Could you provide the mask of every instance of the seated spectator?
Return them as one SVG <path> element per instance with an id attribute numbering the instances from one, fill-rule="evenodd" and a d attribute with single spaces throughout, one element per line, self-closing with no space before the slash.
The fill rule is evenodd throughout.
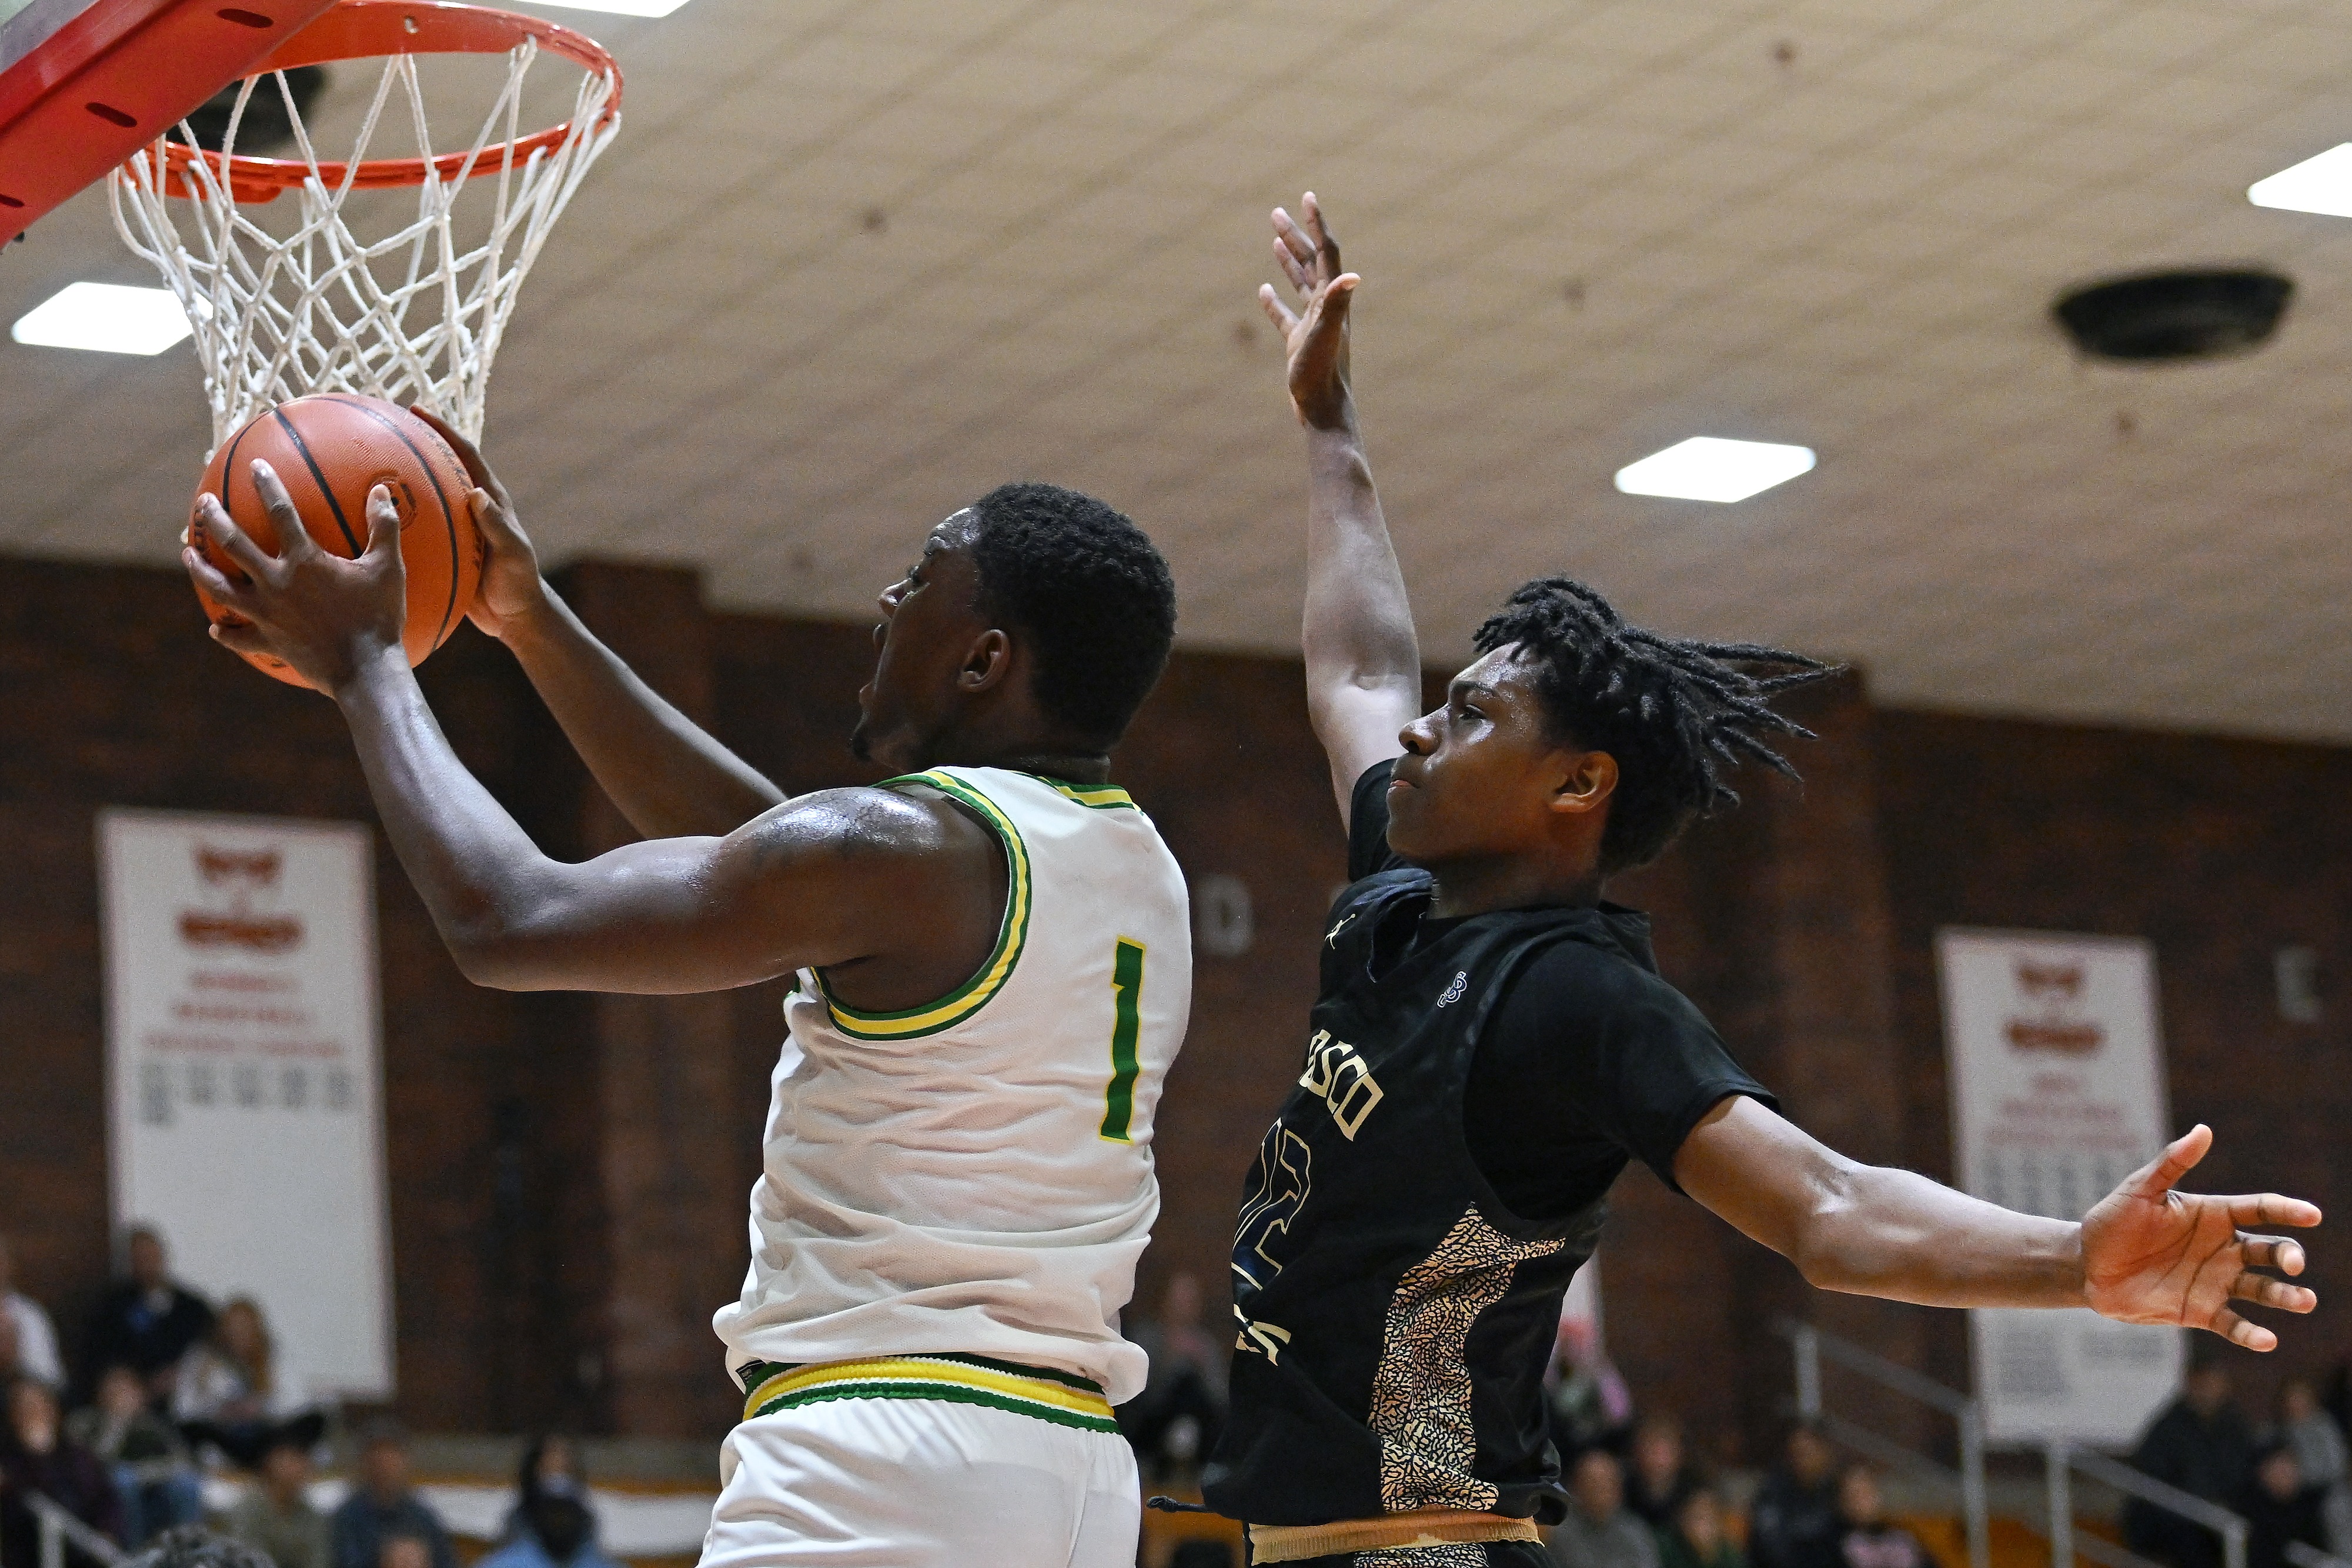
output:
<path id="1" fill-rule="evenodd" d="M 106 1463 L 122 1509 L 123 1544 L 135 1552 L 164 1530 L 197 1523 L 202 1512 L 201 1488 L 190 1457 L 178 1431 L 148 1406 L 145 1386 L 136 1371 L 120 1364 L 106 1369 L 100 1377 L 95 1404 L 68 1416 L 67 1433 Z"/>
<path id="2" fill-rule="evenodd" d="M 1703 1485 L 1693 1489 L 1685 1498 L 1666 1529 L 1659 1532 L 1661 1568 L 1746 1568 L 1746 1561 L 1738 1547 L 1727 1537 L 1723 1503 L 1713 1489 Z"/>
<path id="3" fill-rule="evenodd" d="M 5 1237 L 0 1237 L 0 1315 L 13 1322 L 16 1346 L 14 1360 L 16 1371 L 35 1377 L 62 1393 L 66 1380 L 54 1327 L 47 1313 L 40 1305 L 16 1289 L 13 1270 L 13 1254 Z"/>
<path id="4" fill-rule="evenodd" d="M 504 1521 L 499 1539 L 501 1544 L 518 1540 L 529 1531 L 531 1509 L 547 1497 L 573 1499 L 589 1510 L 590 1540 L 595 1539 L 596 1521 L 588 1496 L 588 1480 L 574 1442 L 565 1436 L 551 1434 L 534 1438 L 525 1448 L 518 1469 L 517 1500 Z"/>
<path id="5" fill-rule="evenodd" d="M 2246 1568 L 2287 1568 L 2285 1547 L 2295 1541 L 2320 1551 L 2327 1550 L 2322 1510 L 2325 1490 L 2306 1484 L 2291 1448 L 2278 1446 L 2266 1451 L 2256 1463 L 2251 1486 L 2234 1506 L 2249 1523 Z"/>
<path id="6" fill-rule="evenodd" d="M 222 1521 L 231 1534 L 265 1553 L 279 1568 L 334 1568 L 329 1521 L 309 1502 L 308 1490 L 312 1475 L 310 1447 L 289 1433 L 275 1436 L 259 1457 L 257 1479 Z"/>
<path id="7" fill-rule="evenodd" d="M 1837 1500 L 1842 1531 L 1839 1545 L 1843 1568 L 1936 1568 L 1935 1561 L 1915 1534 L 1885 1519 L 1876 1477 L 1867 1467 L 1858 1464 L 1848 1467 L 1838 1479 Z"/>
<path id="8" fill-rule="evenodd" d="M 237 1469 L 254 1469 L 268 1444 L 288 1434 L 310 1448 L 324 1435 L 325 1415 L 312 1406 L 298 1376 L 278 1364 L 274 1343 L 257 1303 L 240 1296 L 221 1308 L 209 1333 L 182 1360 L 172 1410 L 192 1441 L 214 1446 Z"/>
<path id="9" fill-rule="evenodd" d="M 2276 1440 L 2291 1449 L 2305 1484 L 2322 1492 L 2322 1515 L 2327 1541 L 2325 1550 L 2339 1557 L 2352 1557 L 2352 1459 L 2345 1435 L 2331 1414 L 2323 1407 L 2312 1385 L 2306 1379 L 2290 1379 L 2281 1387 Z"/>
<path id="10" fill-rule="evenodd" d="M 93 1387 L 98 1371 L 113 1364 L 127 1364 L 139 1373 L 157 1405 L 168 1406 L 182 1358 L 212 1327 L 213 1312 L 203 1298 L 170 1279 L 167 1252 L 158 1232 L 142 1226 L 131 1231 L 127 1243 L 128 1276 L 111 1286 L 101 1298 L 89 1321 L 85 1343 L 87 1385 Z"/>
<path id="11" fill-rule="evenodd" d="M 2129 1462 L 2143 1473 L 2226 1509 L 2233 1509 L 2250 1492 L 2254 1446 L 2248 1424 L 2231 1402 L 2228 1374 L 2220 1363 L 2207 1362 L 2191 1367 L 2180 1396 L 2154 1420 Z M 2126 1546 L 2170 1568 L 2220 1568 L 2224 1557 L 2218 1535 L 2157 1505 L 2127 1499 L 2121 1520 Z"/>
<path id="12" fill-rule="evenodd" d="M 509 1542 L 480 1561 L 475 1568 L 619 1568 L 595 1545 L 593 1519 L 587 1508 L 575 1497 L 544 1492 L 529 1505 L 522 1529 Z"/>
<path id="13" fill-rule="evenodd" d="M 195 1526 L 176 1528 L 158 1537 L 146 1550 L 124 1563 L 123 1568 L 273 1568 L 268 1560 L 245 1542 Z"/>
<path id="14" fill-rule="evenodd" d="M 1787 1438 L 1783 1462 L 1766 1475 L 1750 1503 L 1748 1554 L 1754 1568 L 1843 1568 L 1840 1542 L 1844 1529 L 1839 1516 L 1834 1457 L 1825 1438 L 1812 1426 L 1800 1424 Z"/>
<path id="15" fill-rule="evenodd" d="M 1625 1382 L 1604 1354 L 1591 1322 L 1565 1319 L 1559 1326 L 1555 1361 L 1547 1383 L 1548 1417 L 1551 1438 L 1567 1463 L 1591 1447 L 1622 1455 L 1632 1432 L 1633 1402 Z"/>
<path id="16" fill-rule="evenodd" d="M 410 1487 L 405 1440 L 396 1427 L 385 1423 L 373 1427 L 363 1438 L 357 1468 L 357 1485 L 331 1518 L 333 1568 L 457 1568 L 455 1552 L 444 1525 Z M 406 1559 L 413 1545 L 424 1553 L 417 1562 L 393 1563 L 395 1554 Z"/>
<path id="17" fill-rule="evenodd" d="M 1231 1331 L 1221 1337 L 1202 1325 L 1202 1292 L 1195 1276 L 1180 1270 L 1168 1281 L 1159 1318 L 1136 1323 L 1129 1335 L 1150 1358 L 1145 1391 L 1117 1410 L 1121 1425 L 1145 1473 L 1156 1476 L 1192 1469 L 1216 1440 L 1225 1413 L 1231 1354 Z"/>
<path id="18" fill-rule="evenodd" d="M 1654 1531 L 1670 1529 L 1682 1503 L 1704 1484 L 1704 1478 L 1686 1458 L 1680 1424 L 1669 1416 L 1655 1415 L 1643 1418 L 1635 1428 L 1632 1441 L 1626 1487 L 1626 1506 Z"/>
<path id="19" fill-rule="evenodd" d="M 1623 1506 L 1623 1475 L 1617 1458 L 1603 1448 L 1592 1448 L 1577 1457 L 1570 1477 L 1571 1503 L 1566 1518 L 1554 1530 L 1546 1546 L 1551 1560 L 1564 1568 L 1660 1568 L 1657 1543 L 1652 1531 Z"/>
<path id="20" fill-rule="evenodd" d="M 10 1383 L 20 1377 L 32 1375 L 22 1354 L 22 1337 L 18 1322 L 7 1313 L 0 1313 L 0 1384 Z"/>
<path id="21" fill-rule="evenodd" d="M 122 1533 L 119 1502 L 103 1462 L 63 1431 L 56 1393 L 37 1379 L 19 1376 L 7 1389 L 5 1431 L 0 1433 L 0 1562 L 14 1565 L 39 1563 L 40 1525 L 29 1494 L 40 1494 L 110 1540 L 120 1542 Z M 89 1555 L 69 1545 L 68 1561 L 79 1565 L 94 1562 Z"/>

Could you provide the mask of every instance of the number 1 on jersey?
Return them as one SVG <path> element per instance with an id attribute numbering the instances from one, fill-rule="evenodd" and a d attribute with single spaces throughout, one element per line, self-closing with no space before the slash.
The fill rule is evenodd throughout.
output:
<path id="1" fill-rule="evenodd" d="M 1112 985 L 1115 1005 L 1115 1019 L 1110 1044 L 1112 1073 L 1106 1093 L 1106 1112 L 1099 1135 L 1106 1140 L 1129 1142 L 1134 1087 L 1139 1072 L 1139 994 L 1143 979 L 1145 946 L 1122 936 L 1116 943 Z"/>

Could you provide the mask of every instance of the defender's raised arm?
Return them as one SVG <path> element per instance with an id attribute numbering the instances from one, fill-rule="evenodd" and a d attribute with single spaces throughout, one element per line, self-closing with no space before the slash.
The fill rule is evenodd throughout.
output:
<path id="1" fill-rule="evenodd" d="M 1296 313 L 1283 303 L 1272 284 L 1261 286 L 1260 301 L 1286 340 L 1289 394 L 1307 434 L 1309 466 L 1308 577 L 1302 638 L 1311 720 L 1328 756 L 1343 824 L 1350 815 L 1353 786 L 1370 766 L 1403 753 L 1397 732 L 1422 710 L 1420 661 L 1409 601 L 1366 460 L 1349 382 L 1349 310 L 1359 277 L 1341 271 L 1339 251 L 1311 191 L 1302 198 L 1300 220 L 1276 208 L 1274 252 L 1301 302 Z"/>

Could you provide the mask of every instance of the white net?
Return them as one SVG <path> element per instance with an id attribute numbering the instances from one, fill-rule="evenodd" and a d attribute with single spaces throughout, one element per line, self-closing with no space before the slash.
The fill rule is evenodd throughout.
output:
<path id="1" fill-rule="evenodd" d="M 187 313 L 211 407 L 214 447 L 267 406 L 313 392 L 341 392 L 428 404 L 469 438 L 480 437 L 488 376 L 522 281 L 585 172 L 618 131 L 616 72 L 586 70 L 564 132 L 520 155 L 525 78 L 541 49 L 527 37 L 504 57 L 505 83 L 467 152 L 435 154 L 416 55 L 388 56 L 348 160 L 321 162 L 284 73 L 246 80 L 239 90 L 222 152 L 234 154 L 237 130 L 256 89 L 277 91 L 291 121 L 300 181 L 273 201 L 250 200 L 267 188 L 238 178 L 236 163 L 155 143 L 112 174 L 109 186 L 116 225 L 131 249 L 156 266 Z M 369 196 L 362 165 L 381 132 L 387 141 L 413 136 L 424 179 L 413 191 Z"/>

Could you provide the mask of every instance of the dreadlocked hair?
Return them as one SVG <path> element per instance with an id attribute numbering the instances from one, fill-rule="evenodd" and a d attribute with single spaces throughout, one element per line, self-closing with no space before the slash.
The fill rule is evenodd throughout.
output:
<path id="1" fill-rule="evenodd" d="M 1749 643 L 1721 643 L 1670 638 L 1627 623 L 1596 590 L 1563 576 L 1527 581 L 1475 632 L 1480 653 L 1516 644 L 1520 657 L 1534 664 L 1538 694 L 1557 730 L 1583 747 L 1610 753 L 1620 768 L 1600 848 L 1600 869 L 1605 876 L 1654 861 L 1693 821 L 1739 802 L 1725 776 L 1744 762 L 1755 761 L 1793 779 L 1799 775 L 1769 737 L 1813 738 L 1812 732 L 1768 706 L 1772 694 L 1835 674 L 1837 667 L 1793 652 Z"/>

